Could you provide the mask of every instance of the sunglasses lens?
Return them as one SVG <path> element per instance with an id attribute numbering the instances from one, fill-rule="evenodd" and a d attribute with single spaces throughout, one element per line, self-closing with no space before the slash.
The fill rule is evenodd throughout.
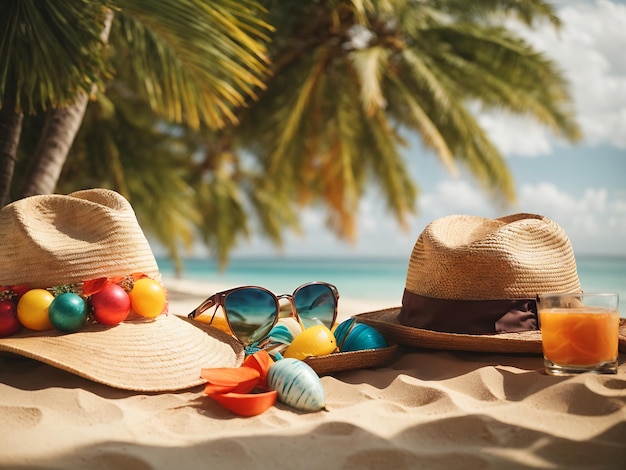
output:
<path id="1" fill-rule="evenodd" d="M 275 297 L 270 293 L 262 289 L 256 288 L 243 288 L 232 292 L 225 297 L 224 306 L 232 330 L 242 343 L 247 344 L 264 338 L 270 330 L 274 323 L 277 317 L 277 303 Z"/>
<path id="2" fill-rule="evenodd" d="M 331 329 L 337 305 L 337 300 L 331 287 L 325 284 L 311 284 L 301 287 L 294 295 L 294 300 L 297 312 L 305 328 L 321 323 Z"/>

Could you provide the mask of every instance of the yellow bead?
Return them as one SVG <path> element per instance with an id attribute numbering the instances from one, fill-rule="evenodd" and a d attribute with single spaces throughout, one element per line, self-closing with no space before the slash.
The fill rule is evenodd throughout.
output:
<path id="1" fill-rule="evenodd" d="M 136 313 L 144 317 L 151 318 L 156 317 L 162 313 L 166 304 L 166 294 L 165 290 L 159 282 L 148 278 L 141 278 L 134 282 L 133 288 L 129 294 L 131 302 L 131 309 Z"/>
<path id="2" fill-rule="evenodd" d="M 54 328 L 49 318 L 49 307 L 55 297 L 48 291 L 44 289 L 33 289 L 26 292 L 20 299 L 17 306 L 17 316 L 22 325 L 32 330 L 41 331 Z"/>

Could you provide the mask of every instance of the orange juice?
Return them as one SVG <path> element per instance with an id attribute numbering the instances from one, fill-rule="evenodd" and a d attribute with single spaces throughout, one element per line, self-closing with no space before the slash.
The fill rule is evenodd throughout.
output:
<path id="1" fill-rule="evenodd" d="M 543 351 L 544 357 L 551 362 L 560 366 L 590 366 L 606 362 L 616 361 L 618 356 L 618 341 L 619 315 L 617 311 L 598 308 L 581 307 L 579 308 L 551 308 L 540 310 L 539 319 L 541 327 Z"/>

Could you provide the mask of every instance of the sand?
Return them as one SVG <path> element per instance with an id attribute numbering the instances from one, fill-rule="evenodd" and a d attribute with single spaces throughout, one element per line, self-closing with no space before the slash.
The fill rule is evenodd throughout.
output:
<path id="1" fill-rule="evenodd" d="M 244 418 L 235 416 L 203 394 L 203 386 L 177 393 L 145 394 L 112 389 L 29 359 L 0 356 L 0 468 L 87 468 L 91 469 L 300 468 L 382 469 L 529 468 L 626 468 L 626 357 L 621 354 L 618 375 L 584 374 L 572 377 L 550 377 L 543 372 L 541 356 L 454 352 L 401 348 L 387 367 L 349 371 L 322 377 L 328 410 L 305 414 L 279 403 L 258 417 Z M 172 314 L 183 314 L 194 308 L 199 298 L 188 282 L 168 282 Z M 341 298 L 341 318 L 380 307 Z"/>

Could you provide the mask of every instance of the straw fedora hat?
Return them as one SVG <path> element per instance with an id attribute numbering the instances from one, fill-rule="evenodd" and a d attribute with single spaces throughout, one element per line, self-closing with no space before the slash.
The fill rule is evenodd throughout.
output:
<path id="1" fill-rule="evenodd" d="M 113 190 L 93 189 L 62 195 L 33 196 L 9 204 L 0 210 L 0 287 L 0 300 L 32 289 L 45 289 L 55 292 L 54 287 L 67 286 L 74 292 L 88 298 L 83 289 L 87 281 L 102 280 L 109 282 L 125 281 L 139 273 L 160 283 L 159 270 L 150 247 L 127 200 Z M 116 388 L 146 392 L 183 390 L 201 384 L 200 371 L 206 367 L 236 367 L 243 361 L 243 348 L 235 340 L 213 328 L 192 325 L 184 319 L 168 313 L 166 302 L 163 311 L 154 318 L 145 318 L 132 311 L 126 320 L 112 327 L 89 320 L 77 332 L 65 333 L 54 329 L 22 327 L 18 332 L 0 339 L 0 351 L 16 354 L 37 360 L 86 378 Z"/>
<path id="2" fill-rule="evenodd" d="M 573 249 L 564 230 L 553 221 L 540 215 L 521 213 L 495 219 L 464 215 L 454 215 L 441 218 L 428 224 L 418 238 L 410 258 L 401 307 L 357 315 L 358 320 L 377 328 L 384 335 L 400 344 L 427 348 L 519 353 L 541 353 L 542 349 L 535 300 L 538 294 L 577 292 L 581 291 Z"/>

